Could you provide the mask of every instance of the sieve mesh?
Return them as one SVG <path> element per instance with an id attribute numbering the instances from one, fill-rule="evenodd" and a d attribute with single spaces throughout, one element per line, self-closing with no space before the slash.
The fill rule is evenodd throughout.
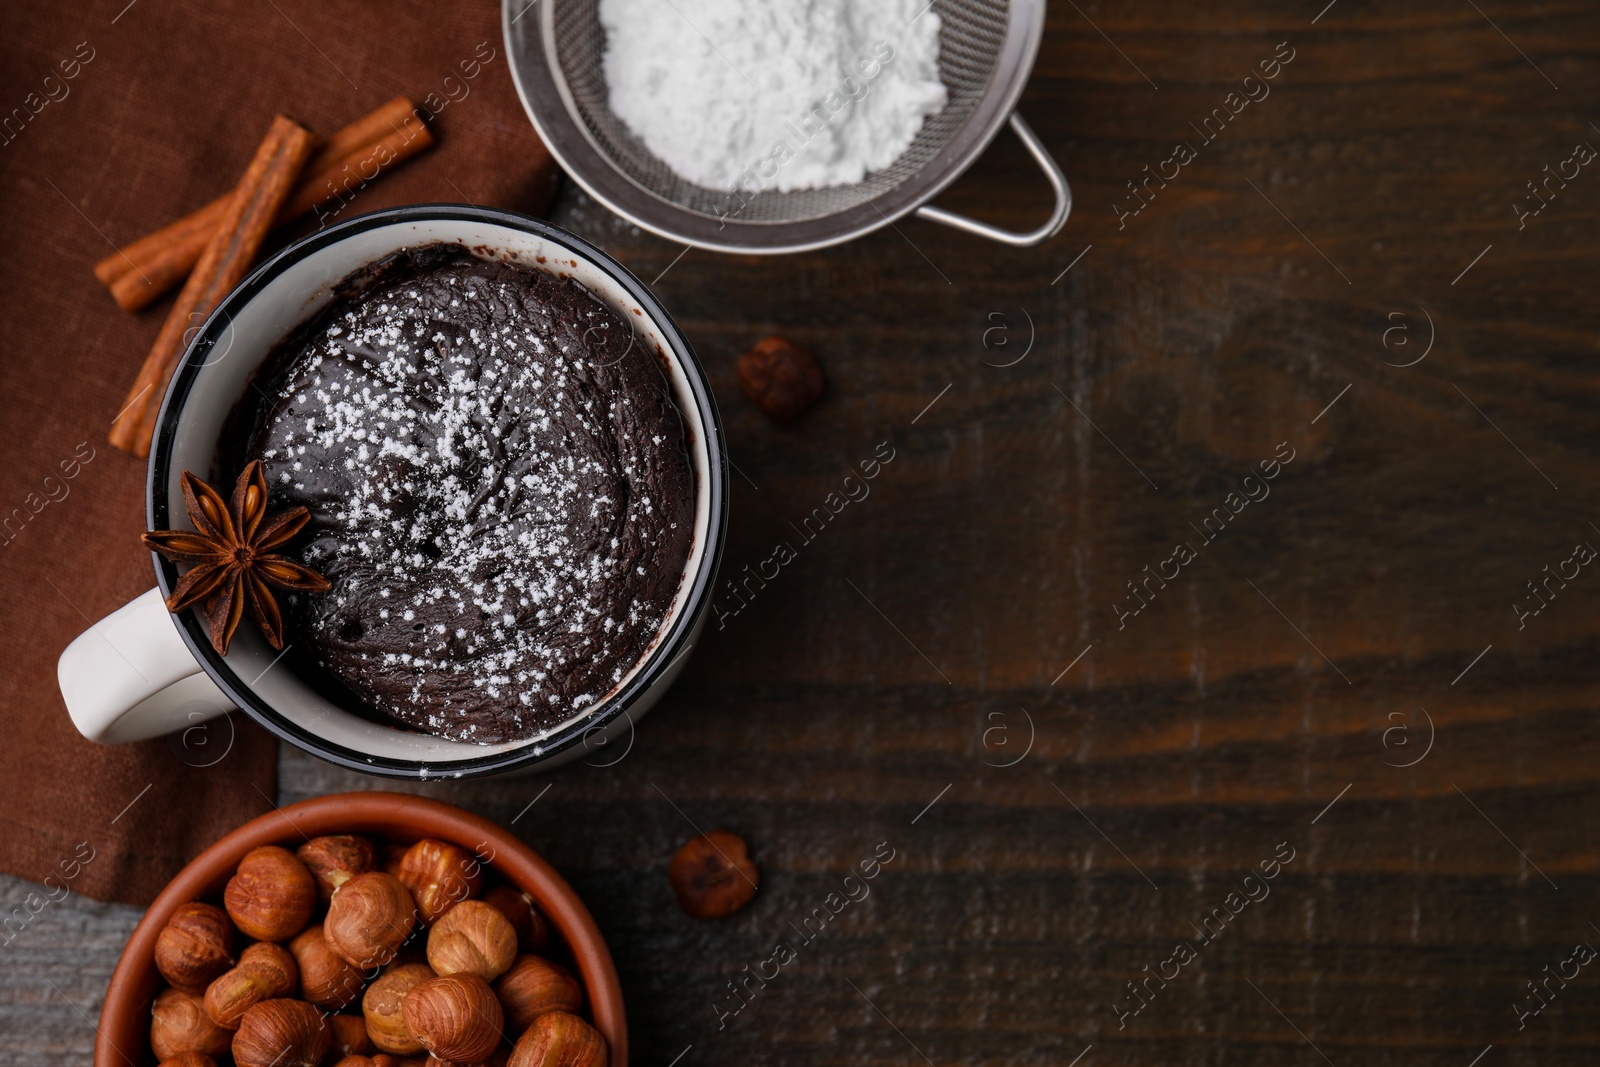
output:
<path id="1" fill-rule="evenodd" d="M 549 25 L 553 26 L 552 74 L 566 85 L 580 121 L 609 163 L 641 188 L 661 199 L 713 219 L 732 212 L 743 222 L 782 224 L 829 216 L 876 197 L 912 178 L 958 134 L 986 92 L 1007 33 L 1008 0 L 934 0 L 933 9 L 941 19 L 939 67 L 949 100 L 941 112 L 927 119 L 911 145 L 892 165 L 850 185 L 786 192 L 767 190 L 741 198 L 685 180 L 645 146 L 610 109 L 602 59 L 606 41 L 595 0 L 545 0 L 553 5 Z"/>

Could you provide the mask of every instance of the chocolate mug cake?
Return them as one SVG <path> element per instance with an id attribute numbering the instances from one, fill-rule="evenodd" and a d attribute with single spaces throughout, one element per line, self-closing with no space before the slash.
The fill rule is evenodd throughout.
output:
<path id="1" fill-rule="evenodd" d="M 351 696 L 377 718 L 451 740 L 488 744 L 536 737 L 580 715 L 619 687 L 655 643 L 683 580 L 694 537 L 694 477 L 682 418 L 663 380 L 661 365 L 619 314 L 574 280 L 520 264 L 481 260 L 459 245 L 437 244 L 395 253 L 344 283 L 333 301 L 273 351 L 230 419 L 234 466 L 261 459 L 273 508 L 304 506 L 312 513 L 298 555 L 332 583 L 327 593 L 292 595 L 284 605 L 291 660 L 312 685 Z"/>

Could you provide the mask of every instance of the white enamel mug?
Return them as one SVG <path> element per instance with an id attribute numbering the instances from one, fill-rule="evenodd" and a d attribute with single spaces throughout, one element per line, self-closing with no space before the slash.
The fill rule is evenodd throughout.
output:
<path id="1" fill-rule="evenodd" d="M 706 620 L 727 526 L 727 474 L 721 422 L 704 373 L 682 333 L 641 281 L 599 249 L 555 227 L 523 215 L 460 205 L 416 205 L 365 215 L 311 234 L 273 257 L 240 285 L 205 323 L 186 352 L 168 389 L 153 438 L 147 486 L 147 520 L 151 530 L 188 526 L 179 480 L 186 468 L 221 485 L 215 466 L 224 421 L 273 347 L 334 298 L 334 286 L 360 269 L 400 249 L 439 242 L 457 243 L 481 256 L 502 257 L 575 278 L 634 326 L 640 340 L 660 353 L 664 382 L 682 418 L 695 478 L 695 537 L 683 582 L 651 649 L 605 699 L 536 738 L 490 745 L 457 742 L 379 723 L 333 702 L 275 661 L 278 655 L 253 627 L 240 627 L 226 657 L 216 654 L 195 611 L 169 615 L 164 602 L 179 578 L 179 568 L 152 552 L 157 586 L 90 628 L 69 645 L 58 662 L 58 681 L 73 723 L 90 740 L 117 744 L 187 730 L 238 707 L 283 739 L 334 763 L 376 775 L 403 778 L 483 776 L 519 768 L 554 766 L 627 736 L 681 670 Z"/>

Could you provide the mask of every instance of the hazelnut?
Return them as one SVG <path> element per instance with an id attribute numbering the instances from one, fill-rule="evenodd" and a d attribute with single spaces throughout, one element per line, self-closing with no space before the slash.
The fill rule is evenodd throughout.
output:
<path id="1" fill-rule="evenodd" d="M 346 1055 L 335 1062 L 334 1067 L 402 1067 L 405 1062 L 387 1053 L 379 1053 L 372 1056 L 357 1054 Z"/>
<path id="2" fill-rule="evenodd" d="M 489 1056 L 501 1041 L 503 1024 L 502 1008 L 485 980 L 471 974 L 455 974 L 435 978 L 415 986 L 403 998 L 403 1013 L 407 1027 L 421 1045 L 439 1059 L 457 1063 L 475 1064 Z"/>
<path id="3" fill-rule="evenodd" d="M 187 1052 L 195 1052 L 215 1056 L 227 1053 L 232 1036 L 230 1032 L 216 1025 L 205 1011 L 201 997 L 170 987 L 157 995 L 152 1005 L 150 1044 L 158 1060 L 166 1060 Z"/>
<path id="4" fill-rule="evenodd" d="M 216 1061 L 212 1056 L 199 1052 L 189 1051 L 180 1053 L 162 1060 L 157 1067 L 217 1067 Z"/>
<path id="5" fill-rule="evenodd" d="M 238 965 L 214 980 L 205 992 L 204 1005 L 206 1012 L 217 1025 L 231 1030 L 240 1026 L 240 1019 L 251 1006 L 264 1001 L 287 996 L 294 992 L 298 978 L 298 970 L 294 958 L 279 945 L 269 942 L 257 942 L 246 947 L 241 954 Z"/>
<path id="6" fill-rule="evenodd" d="M 157 969 L 171 986 L 193 993 L 202 993 L 210 982 L 233 965 L 232 949 L 234 926 L 222 909 L 210 904 L 194 902 L 178 907 L 158 937 L 154 952 Z"/>
<path id="7" fill-rule="evenodd" d="M 517 933 L 521 950 L 530 953 L 544 953 L 549 949 L 551 934 L 549 922 L 534 905 L 532 899 L 527 893 L 505 886 L 496 886 L 485 893 L 482 899 L 505 915 Z"/>
<path id="8" fill-rule="evenodd" d="M 551 1012 L 537 1018 L 516 1043 L 508 1062 L 508 1067 L 606 1067 L 608 1052 L 606 1042 L 599 1032 L 578 1016 L 563 1012 Z"/>
<path id="9" fill-rule="evenodd" d="M 368 987 L 362 999 L 362 1010 L 369 1036 L 374 1046 L 381 1051 L 401 1055 L 412 1055 L 422 1051 L 423 1047 L 415 1038 L 405 1023 L 402 1006 L 404 998 L 412 988 L 435 977 L 432 969 L 422 964 L 405 964 L 383 974 Z"/>
<path id="10" fill-rule="evenodd" d="M 344 883 L 332 898 L 323 926 L 327 941 L 335 953 L 356 967 L 367 968 L 388 963 L 410 935 L 416 924 L 417 910 L 405 886 L 393 876 L 380 872 L 368 872 L 356 876 Z"/>
<path id="11" fill-rule="evenodd" d="M 355 1015 L 329 1015 L 324 1019 L 330 1030 L 330 1058 L 339 1058 L 353 1056 L 365 1056 L 373 1050 L 364 1019 Z"/>
<path id="12" fill-rule="evenodd" d="M 825 389 L 824 376 L 819 363 L 810 351 L 784 338 L 773 336 L 760 340 L 737 360 L 737 373 L 741 387 L 749 399 L 773 420 L 780 423 L 789 422 L 821 398 Z"/>
<path id="13" fill-rule="evenodd" d="M 685 913 L 695 918 L 718 918 L 733 914 L 754 898 L 760 874 L 748 857 L 745 842 L 735 834 L 724 830 L 716 830 L 689 839 L 670 860 L 668 876 L 680 906 Z"/>
<path id="14" fill-rule="evenodd" d="M 508 1032 L 521 1033 L 539 1016 L 552 1011 L 575 1013 L 581 1008 L 583 1000 L 582 988 L 573 976 L 559 965 L 532 955 L 522 955 L 494 985 L 494 990 L 502 1005 L 508 1025 Z"/>
<path id="15" fill-rule="evenodd" d="M 459 846 L 438 840 L 425 838 L 413 844 L 402 859 L 397 877 L 410 891 L 425 923 L 431 924 L 459 901 L 476 896 L 481 889 L 482 877 L 481 865 L 477 859 Z"/>
<path id="16" fill-rule="evenodd" d="M 360 997 L 364 983 L 361 971 L 340 957 L 327 942 L 323 927 L 314 925 L 301 932 L 289 943 L 289 950 L 298 966 L 301 998 L 319 1007 L 336 1011 L 345 1008 Z"/>
<path id="17" fill-rule="evenodd" d="M 224 889 L 224 906 L 237 928 L 248 936 L 261 941 L 282 941 L 291 938 L 306 926 L 316 902 L 316 883 L 308 869 L 291 852 L 276 846 L 261 846 L 246 854 Z"/>
<path id="18" fill-rule="evenodd" d="M 427 942 L 428 963 L 438 975 L 469 973 L 491 982 L 510 967 L 517 954 L 518 940 L 512 924 L 499 910 L 482 901 L 466 900 L 447 911 L 430 930 Z"/>
<path id="19" fill-rule="evenodd" d="M 300 846 L 295 854 L 313 875 L 321 903 L 327 904 L 334 890 L 354 876 L 376 868 L 376 848 L 370 840 L 355 835 L 318 836 Z"/>
<path id="20" fill-rule="evenodd" d="M 232 1043 L 232 1052 L 237 1067 L 316 1067 L 328 1053 L 332 1036 L 318 1009 L 302 1001 L 287 999 L 273 999 L 254 1005 L 244 1015 Z"/>

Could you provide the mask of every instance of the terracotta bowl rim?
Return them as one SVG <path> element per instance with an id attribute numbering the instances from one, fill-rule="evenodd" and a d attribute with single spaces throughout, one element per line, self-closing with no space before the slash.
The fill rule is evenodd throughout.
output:
<path id="1" fill-rule="evenodd" d="M 590 913 L 567 882 L 527 844 L 500 825 L 444 801 L 382 790 L 321 795 L 279 808 L 239 826 L 202 851 L 177 874 L 148 907 L 127 942 L 112 974 L 101 1012 L 94 1061 L 97 1067 L 125 1064 L 133 1067 L 156 1062 L 148 1044 L 149 1006 L 161 982 L 153 960 L 155 940 L 177 906 L 219 892 L 239 860 L 251 848 L 268 844 L 294 845 L 319 834 L 347 832 L 440 838 L 475 852 L 507 880 L 530 894 L 570 948 L 587 998 L 590 1017 L 610 1046 L 609 1067 L 627 1067 L 627 1031 L 620 983 L 608 949 Z"/>

